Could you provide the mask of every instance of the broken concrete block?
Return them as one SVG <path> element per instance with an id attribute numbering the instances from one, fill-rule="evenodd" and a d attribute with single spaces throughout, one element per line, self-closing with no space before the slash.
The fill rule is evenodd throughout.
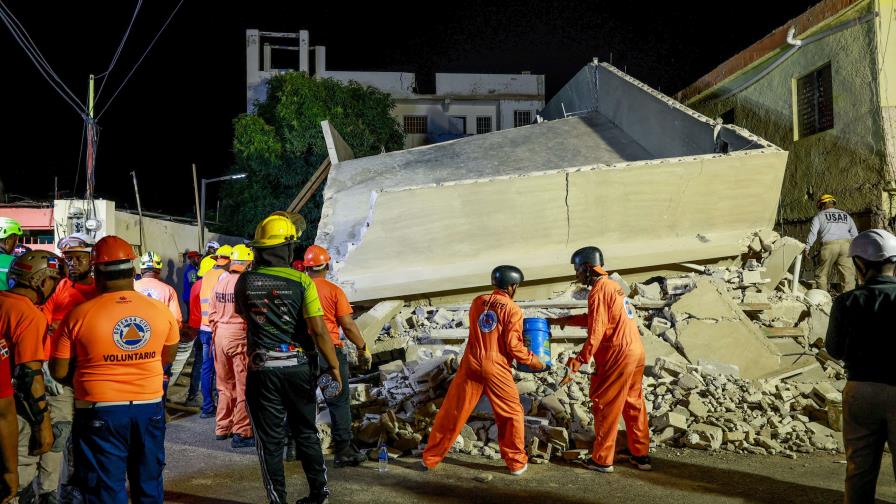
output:
<path id="1" fill-rule="evenodd" d="M 750 242 L 748 246 L 749 251 L 755 253 L 759 252 L 763 250 L 762 246 L 762 242 L 758 236 L 754 236 Z"/>
<path id="2" fill-rule="evenodd" d="M 524 380 L 516 383 L 517 390 L 520 395 L 528 394 L 533 392 L 538 388 L 538 383 L 534 380 Z"/>
<path id="3" fill-rule="evenodd" d="M 569 439 L 568 432 L 565 428 L 559 427 L 544 427 L 542 430 L 549 444 L 557 448 L 558 451 L 566 450 L 569 444 Z"/>
<path id="4" fill-rule="evenodd" d="M 747 432 L 737 431 L 731 432 L 723 432 L 723 442 L 728 443 L 732 443 L 745 440 L 747 435 Z"/>
<path id="5" fill-rule="evenodd" d="M 761 285 L 760 288 L 766 292 L 773 292 L 791 268 L 792 263 L 798 255 L 802 253 L 805 247 L 803 243 L 795 239 L 789 237 L 785 237 L 777 242 L 776 247 L 763 262 L 763 265 L 766 269 L 765 275 L 770 281 Z"/>
<path id="6" fill-rule="evenodd" d="M 769 298 L 767 293 L 761 292 L 745 292 L 744 297 L 742 301 L 745 304 L 765 304 L 769 303 Z"/>
<path id="7" fill-rule="evenodd" d="M 709 409 L 704 400 L 695 393 L 692 392 L 688 397 L 687 403 L 688 401 L 687 409 L 692 415 L 701 420 L 707 417 L 709 413 Z"/>
<path id="8" fill-rule="evenodd" d="M 377 303 L 373 308 L 356 319 L 355 322 L 358 327 L 365 342 L 369 348 L 374 348 L 378 336 L 387 322 L 400 312 L 405 303 L 400 300 L 388 300 Z"/>
<path id="9" fill-rule="evenodd" d="M 763 229 L 757 232 L 757 237 L 761 242 L 763 250 L 770 252 L 775 248 L 776 244 L 781 238 L 780 234 L 772 230 L 767 229 Z"/>
<path id="10" fill-rule="evenodd" d="M 454 319 L 454 314 L 446 310 L 438 309 L 434 314 L 431 321 L 435 326 L 442 327 L 451 324 Z"/>
<path id="11" fill-rule="evenodd" d="M 740 284 L 743 286 L 755 285 L 763 283 L 761 272 L 759 271 L 741 270 L 740 275 Z"/>
<path id="12" fill-rule="evenodd" d="M 658 433 L 652 435 L 651 439 L 657 443 L 664 443 L 675 439 L 677 432 L 675 428 L 670 426 L 663 429 Z"/>
<path id="13" fill-rule="evenodd" d="M 782 451 L 783 449 L 780 444 L 773 440 L 767 437 L 763 436 L 756 436 L 755 439 L 756 444 L 763 448 L 770 451 L 773 450 L 777 453 Z"/>
<path id="14" fill-rule="evenodd" d="M 493 475 L 486 473 L 481 473 L 476 475 L 473 479 L 478 482 L 481 483 L 486 483 L 490 482 L 493 478 Z"/>
<path id="15" fill-rule="evenodd" d="M 680 431 L 687 430 L 687 418 L 682 415 L 672 412 L 668 412 L 660 416 L 654 417 L 651 420 L 651 426 L 656 430 L 662 430 L 668 427 L 671 427 Z"/>
<path id="16" fill-rule="evenodd" d="M 664 282 L 665 292 L 670 295 L 682 295 L 692 291 L 697 287 L 695 280 L 690 277 L 682 277 L 678 278 L 667 278 Z"/>
<path id="17" fill-rule="evenodd" d="M 819 307 L 830 307 L 833 301 L 829 292 L 819 289 L 812 289 L 805 292 L 804 299 L 812 305 Z"/>
<path id="18" fill-rule="evenodd" d="M 815 385 L 812 390 L 811 395 L 812 397 L 820 406 L 825 407 L 830 403 L 842 403 L 842 394 L 838 391 L 829 383 L 822 382 Z"/>
<path id="19" fill-rule="evenodd" d="M 657 357 L 654 364 L 654 372 L 660 375 L 664 375 L 674 377 L 678 377 L 686 372 L 686 365 L 665 357 Z"/>
<path id="20" fill-rule="evenodd" d="M 690 428 L 684 438 L 685 444 L 689 447 L 697 449 L 710 450 L 718 450 L 721 446 L 723 438 L 723 430 L 719 427 L 706 424 L 696 424 Z"/>
<path id="21" fill-rule="evenodd" d="M 641 297 L 646 299 L 657 300 L 661 300 L 663 296 L 662 291 L 661 285 L 658 283 L 650 283 L 648 284 L 639 283 L 635 284 L 637 293 Z"/>
<path id="22" fill-rule="evenodd" d="M 588 429 L 581 431 L 577 432 L 573 432 L 571 436 L 574 445 L 576 449 L 592 449 L 595 439 L 595 433 L 593 429 Z"/>
<path id="23" fill-rule="evenodd" d="M 661 335 L 667 331 L 672 328 L 672 323 L 665 319 L 660 317 L 654 317 L 651 323 L 650 327 L 650 331 L 657 336 Z"/>
<path id="24" fill-rule="evenodd" d="M 623 291 L 623 296 L 627 297 L 631 294 L 631 289 L 629 285 L 617 272 L 614 272 L 609 275 L 609 278 L 613 280 L 619 284 Z"/>
<path id="25" fill-rule="evenodd" d="M 700 376 L 693 373 L 685 373 L 678 378 L 677 386 L 685 390 L 693 390 L 705 387 L 705 383 Z"/>
<path id="26" fill-rule="evenodd" d="M 588 450 L 584 449 L 576 449 L 574 450 L 569 450 L 563 451 L 561 455 L 564 460 L 569 461 L 573 461 L 583 459 L 588 455 Z"/>
<path id="27" fill-rule="evenodd" d="M 540 399 L 539 406 L 551 412 L 555 418 L 564 418 L 568 416 L 564 407 L 555 394 L 551 394 Z"/>

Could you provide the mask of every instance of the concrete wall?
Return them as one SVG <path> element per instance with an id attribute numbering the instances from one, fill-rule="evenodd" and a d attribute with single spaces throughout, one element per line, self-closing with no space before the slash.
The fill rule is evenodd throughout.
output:
<path id="1" fill-rule="evenodd" d="M 883 36 L 879 32 L 876 20 L 846 29 L 803 47 L 762 79 L 731 97 L 723 100 L 698 96 L 687 105 L 713 118 L 733 109 L 734 122 L 791 152 L 781 193 L 780 214 L 790 228 L 786 231 L 802 239 L 806 223 L 816 212 L 814 203 L 819 194 L 834 193 L 843 209 L 854 214 L 861 227 L 880 224 L 887 216 L 882 203 L 886 198 L 882 190 L 892 182 L 892 171 L 887 158 L 887 144 L 878 91 L 884 90 L 887 97 L 896 95 L 896 83 L 878 81 L 881 72 L 878 66 L 882 48 L 877 45 Z M 794 111 L 793 96 L 794 80 L 828 63 L 832 64 L 834 129 L 794 141 Z M 874 8 L 874 4 L 868 0 L 798 37 L 802 38 L 864 15 Z M 881 6 L 881 23 L 889 16 L 891 4 Z M 712 96 L 723 96 L 725 90 L 715 90 Z M 887 61 L 886 65 L 896 68 L 894 61 Z M 758 72 L 762 64 L 747 71 Z"/>
<path id="2" fill-rule="evenodd" d="M 101 230 L 94 235 L 97 240 L 108 235 L 120 236 L 134 246 L 135 253 L 140 254 L 150 250 L 154 251 L 162 257 L 164 267 L 163 272 L 163 279 L 181 292 L 181 280 L 186 264 L 184 254 L 190 250 L 204 250 L 199 244 L 198 226 L 147 217 L 143 218 L 145 242 L 141 243 L 138 215 L 115 210 L 115 202 L 107 200 L 96 200 L 96 214 L 103 224 Z M 78 208 L 86 211 L 88 206 L 85 200 L 55 200 L 54 205 L 54 222 L 56 230 L 56 241 L 71 233 L 71 227 L 68 217 L 71 209 Z M 205 240 L 215 240 L 222 244 L 234 245 L 242 242 L 242 238 L 213 233 L 206 231 Z"/>
<path id="3" fill-rule="evenodd" d="M 415 86 L 415 74 L 403 72 L 377 72 L 355 71 L 328 71 L 323 74 L 318 73 L 314 76 L 325 78 L 332 78 L 341 82 L 347 83 L 351 81 L 355 81 L 366 86 L 371 86 L 388 93 L 395 99 L 408 98 L 414 96 L 413 90 Z"/>
<path id="4" fill-rule="evenodd" d="M 884 132 L 888 162 L 887 164 L 889 185 L 886 189 L 892 189 L 896 184 L 896 37 L 888 37 L 896 22 L 892 15 L 882 15 L 877 20 L 875 34 L 877 51 L 878 79 L 882 126 Z M 882 208 L 883 214 L 890 219 L 890 226 L 892 230 L 895 226 L 892 218 L 896 215 L 896 193 L 889 191 L 883 195 Z M 876 0 L 875 5 L 879 13 L 893 13 L 896 9 L 896 0 Z"/>
<path id="5" fill-rule="evenodd" d="M 455 73 L 436 73 L 436 94 L 444 96 L 471 95 L 485 96 L 494 94 L 501 95 L 529 95 L 536 99 L 544 99 L 544 75 L 518 74 L 477 74 Z"/>
<path id="6" fill-rule="evenodd" d="M 578 247 L 595 243 L 605 251 L 608 268 L 622 270 L 738 255 L 742 238 L 754 230 L 773 225 L 777 195 L 768 189 L 780 186 L 787 154 L 774 148 L 722 156 L 705 156 L 563 170 L 553 172 L 379 192 L 374 196 L 363 236 L 343 262 L 334 264 L 334 278 L 344 286 L 351 300 L 360 301 L 482 286 L 485 273 L 498 264 L 519 265 L 533 281 L 569 276 L 569 254 Z M 400 273 L 396 275 L 395 264 L 401 264 Z"/>

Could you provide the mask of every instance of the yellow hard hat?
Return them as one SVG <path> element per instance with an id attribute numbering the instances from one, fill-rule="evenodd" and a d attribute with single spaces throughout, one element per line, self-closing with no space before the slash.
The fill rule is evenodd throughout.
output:
<path id="1" fill-rule="evenodd" d="M 254 254 L 252 250 L 244 244 L 239 244 L 234 246 L 232 252 L 230 256 L 231 261 L 241 261 L 248 262 L 254 260 Z"/>
<path id="2" fill-rule="evenodd" d="M 216 249 L 215 256 L 218 257 L 230 258 L 233 248 L 229 245 L 224 245 Z"/>
<path id="3" fill-rule="evenodd" d="M 829 194 L 824 194 L 817 200 L 816 204 L 819 208 L 820 207 L 830 202 L 834 203 L 836 205 L 837 202 L 835 197 Z"/>
<path id="4" fill-rule="evenodd" d="M 202 259 L 197 275 L 198 277 L 202 277 L 216 265 L 216 261 L 211 256 L 207 256 Z"/>
<path id="5" fill-rule="evenodd" d="M 148 251 L 140 257 L 140 266 L 141 270 L 150 270 L 154 269 L 161 270 L 162 268 L 162 260 L 161 256 L 157 253 L 153 251 Z"/>
<path id="6" fill-rule="evenodd" d="M 286 212 L 275 212 L 260 222 L 256 228 L 254 239 L 249 245 L 253 247 L 270 247 L 283 244 L 297 239 L 300 234 L 291 218 L 287 216 Z"/>

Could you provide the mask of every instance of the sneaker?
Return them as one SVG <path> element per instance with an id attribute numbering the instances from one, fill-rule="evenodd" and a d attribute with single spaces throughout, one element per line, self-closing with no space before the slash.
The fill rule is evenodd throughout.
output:
<path id="1" fill-rule="evenodd" d="M 184 406 L 194 408 L 200 408 L 202 404 L 201 399 L 197 396 L 193 396 L 187 398 L 183 404 Z"/>
<path id="2" fill-rule="evenodd" d="M 358 451 L 353 446 L 349 446 L 341 451 L 338 451 L 334 459 L 334 464 L 336 468 L 349 467 L 354 467 L 359 465 L 367 459 L 366 455 Z"/>
<path id="3" fill-rule="evenodd" d="M 295 443 L 292 439 L 287 442 L 284 458 L 285 461 L 297 461 L 296 447 Z"/>
<path id="4" fill-rule="evenodd" d="M 327 487 L 324 487 L 324 489 L 320 491 L 311 493 L 310 495 L 304 498 L 297 500 L 296 504 L 328 504 L 328 498 L 330 493 Z"/>
<path id="5" fill-rule="evenodd" d="M 238 434 L 234 434 L 231 440 L 231 447 L 234 449 L 247 448 L 256 447 L 256 442 L 254 437 L 245 437 Z"/>
<path id="6" fill-rule="evenodd" d="M 513 476 L 521 476 L 526 472 L 528 468 L 528 464 L 525 464 L 523 467 L 515 471 L 511 471 L 510 474 Z"/>
<path id="7" fill-rule="evenodd" d="M 588 469 L 603 473 L 613 473 L 615 468 L 611 465 L 603 465 L 596 463 L 592 458 L 588 458 L 585 460 L 578 460 L 574 462 Z"/>
<path id="8" fill-rule="evenodd" d="M 218 441 L 222 441 L 230 438 L 232 434 L 228 433 L 229 434 L 216 434 L 215 439 Z"/>
<path id="9" fill-rule="evenodd" d="M 640 470 L 644 471 L 648 471 L 652 470 L 651 460 L 649 456 L 630 456 L 628 460 Z"/>
<path id="10" fill-rule="evenodd" d="M 200 418 L 202 419 L 215 418 L 216 416 L 216 412 L 217 411 L 213 410 L 210 412 L 204 412 L 200 413 Z"/>
<path id="11" fill-rule="evenodd" d="M 433 470 L 432 469 L 425 465 L 426 464 L 422 461 L 420 461 L 419 466 L 420 471 L 424 472 L 428 472 Z"/>

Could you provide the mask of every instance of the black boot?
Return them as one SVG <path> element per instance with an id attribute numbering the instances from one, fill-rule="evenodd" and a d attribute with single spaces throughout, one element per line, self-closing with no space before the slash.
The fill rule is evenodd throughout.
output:
<path id="1" fill-rule="evenodd" d="M 295 504 L 327 504 L 330 493 L 327 487 L 325 487 L 318 491 L 312 493 L 308 496 L 304 498 L 297 500 Z"/>
<path id="2" fill-rule="evenodd" d="M 338 468 L 345 467 L 352 467 L 360 465 L 368 457 L 361 453 L 350 443 L 335 450 L 334 466 Z"/>

